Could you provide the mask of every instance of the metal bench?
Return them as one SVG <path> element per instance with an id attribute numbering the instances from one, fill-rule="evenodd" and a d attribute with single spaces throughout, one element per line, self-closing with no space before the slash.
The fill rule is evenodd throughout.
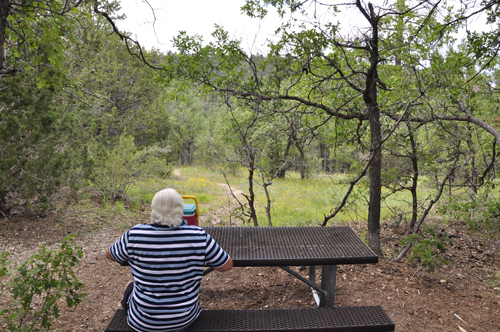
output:
<path id="1" fill-rule="evenodd" d="M 395 331 L 395 325 L 381 306 L 360 306 L 358 307 L 348 307 L 309 309 L 279 309 L 257 310 L 204 310 L 193 324 L 183 331 L 202 332 L 226 332 L 233 331 L 237 332 L 288 331 L 319 331 L 326 332 L 330 331 L 355 332 L 382 332 Z M 134 331 L 127 325 L 125 312 L 119 308 L 115 313 L 105 332 L 127 332 Z"/>

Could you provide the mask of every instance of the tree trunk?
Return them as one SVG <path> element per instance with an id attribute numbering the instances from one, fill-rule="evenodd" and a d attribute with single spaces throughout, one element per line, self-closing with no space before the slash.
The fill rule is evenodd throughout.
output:
<path id="1" fill-rule="evenodd" d="M 0 72 L 3 72 L 6 67 L 5 58 L 5 35 L 7 24 L 7 18 L 9 14 L 10 10 L 10 8 L 11 0 L 0 0 Z"/>
<path id="2" fill-rule="evenodd" d="M 286 172 L 288 168 L 288 166 L 280 167 L 282 166 L 280 166 L 277 171 L 277 178 L 282 179 L 284 179 L 286 175 Z M 292 142 L 291 138 L 289 137 L 283 158 L 283 162 L 287 161 L 288 160 L 289 152 Z"/>
<path id="3" fill-rule="evenodd" d="M 321 142 L 320 145 L 320 157 L 322 165 L 322 171 L 327 172 L 331 171 L 330 170 L 329 165 L 329 160 L 330 152 L 329 148 L 326 143 Z"/>
<path id="4" fill-rule="evenodd" d="M 250 163 L 250 167 L 248 168 L 249 172 L 248 180 L 249 188 L 249 194 L 246 198 L 249 204 L 250 216 L 250 218 L 255 226 L 259 226 L 255 208 L 254 204 L 255 202 L 255 194 L 253 189 L 254 169 L 254 158 L 252 154 L 250 157 L 249 155 Z"/>
<path id="5" fill-rule="evenodd" d="M 410 230 L 413 230 L 417 221 L 418 215 L 418 200 L 417 191 L 419 171 L 418 166 L 417 149 L 416 144 L 411 126 L 408 122 L 407 125 L 409 131 L 409 135 L 412 152 L 411 157 L 412 166 L 413 170 L 412 183 L 410 190 L 412 195 L 412 215 L 409 227 Z"/>
<path id="6" fill-rule="evenodd" d="M 374 155 L 369 169 L 370 191 L 369 203 L 368 224 L 368 235 L 370 248 L 379 256 L 383 256 L 380 240 L 380 224 L 381 202 L 381 179 L 382 157 L 381 149 L 380 145 L 382 140 L 380 120 L 380 112 L 378 106 L 372 106 L 370 109 L 369 121 L 371 133 L 371 151 Z"/>
<path id="7" fill-rule="evenodd" d="M 449 178 L 448 183 L 448 195 L 451 196 L 452 194 L 452 189 L 454 181 L 454 173 L 452 173 Z"/>
<path id="8" fill-rule="evenodd" d="M 478 174 L 476 166 L 474 145 L 472 140 L 471 129 L 469 124 L 467 124 L 468 133 L 467 136 L 467 142 L 469 149 L 470 155 L 469 168 L 470 166 L 469 176 L 469 180 L 470 196 L 472 200 L 475 200 L 477 196 L 478 178 Z"/>
<path id="9" fill-rule="evenodd" d="M 300 157 L 300 166 L 299 164 L 301 179 L 304 180 L 306 176 L 306 175 L 305 154 L 304 149 L 298 142 L 295 145 L 299 151 Z"/>
<path id="10" fill-rule="evenodd" d="M 180 154 L 181 160 L 181 165 L 185 165 L 186 164 L 186 160 L 185 145 L 187 143 L 183 142 L 182 143 Z"/>
<path id="11" fill-rule="evenodd" d="M 271 201 L 268 189 L 268 187 L 273 183 L 269 181 L 265 181 L 265 177 L 263 173 L 262 175 L 262 180 L 263 186 L 266 196 L 266 200 L 267 202 L 265 207 L 267 219 L 268 219 L 268 223 L 269 227 L 273 227 L 271 215 L 270 210 L 271 212 Z"/>
<path id="12" fill-rule="evenodd" d="M 11 208 L 7 203 L 6 194 L 2 191 L 0 191 L 0 218 L 3 217 L 7 217 L 10 213 Z"/>
<path id="13" fill-rule="evenodd" d="M 181 165 L 192 165 L 193 163 L 193 159 L 192 146 L 193 142 L 184 142 L 182 143 L 181 154 Z"/>
<path id="14" fill-rule="evenodd" d="M 368 2 L 369 14 L 365 11 L 360 1 L 361 0 L 357 0 L 356 4 L 368 20 L 372 27 L 372 37 L 369 41 L 368 49 L 370 53 L 370 67 L 367 72 L 365 87 L 363 94 L 363 99 L 368 110 L 368 119 L 370 127 L 371 138 L 370 151 L 373 156 L 369 167 L 370 193 L 369 202 L 368 225 L 368 238 L 370 247 L 378 256 L 383 256 L 380 240 L 380 224 L 381 202 L 381 179 L 382 157 L 381 149 L 382 139 L 382 135 L 380 119 L 380 109 L 377 101 L 378 93 L 377 89 L 378 73 L 377 69 L 379 60 L 378 39 L 378 24 L 380 19 L 375 12 L 372 4 Z"/>

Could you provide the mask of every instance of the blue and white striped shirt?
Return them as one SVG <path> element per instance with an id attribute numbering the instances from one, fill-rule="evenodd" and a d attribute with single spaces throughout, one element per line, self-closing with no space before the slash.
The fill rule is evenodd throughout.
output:
<path id="1" fill-rule="evenodd" d="M 129 262 L 134 280 L 134 289 L 129 299 L 129 308 L 127 314 L 128 323 L 133 329 L 143 332 L 156 331 L 180 331 L 192 323 L 198 316 L 201 310 L 198 299 L 200 283 L 203 275 L 203 266 L 221 267 L 228 261 L 229 256 L 201 227 L 182 225 L 174 228 L 152 224 L 133 226 L 110 247 L 110 252 L 115 260 L 121 264 Z"/>

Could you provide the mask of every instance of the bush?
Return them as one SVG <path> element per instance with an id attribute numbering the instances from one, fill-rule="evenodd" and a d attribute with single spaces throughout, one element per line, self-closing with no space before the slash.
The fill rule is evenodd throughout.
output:
<path id="1" fill-rule="evenodd" d="M 497 197 L 491 198 L 486 198 L 480 197 L 474 200 L 465 200 L 459 197 L 438 208 L 438 213 L 450 219 L 463 222 L 471 229 L 476 231 L 483 230 L 491 236 L 497 239 L 500 235 L 500 202 Z"/>
<path id="2" fill-rule="evenodd" d="M 28 260 L 23 262 L 13 271 L 8 271 L 7 253 L 5 251 L 0 257 L 0 277 L 9 276 L 9 280 L 1 286 L 0 293 L 7 288 L 12 294 L 13 300 L 4 309 L 0 310 L 0 315 L 6 315 L 9 330 L 18 332 L 23 331 L 40 331 L 51 328 L 51 317 L 59 318 L 59 308 L 57 302 L 60 298 L 64 297 L 69 308 L 77 306 L 87 295 L 83 292 L 84 285 L 77 278 L 72 269 L 83 255 L 82 250 L 73 242 L 74 234 L 64 238 L 58 251 L 49 250 L 43 245 L 40 252 L 36 251 Z"/>
<path id="3" fill-rule="evenodd" d="M 446 251 L 446 244 L 451 245 L 452 243 L 446 232 L 436 233 L 436 226 L 426 226 L 421 233 L 417 233 L 403 238 L 401 241 L 402 246 L 405 246 L 410 243 L 413 245 L 409 257 L 409 261 L 419 260 L 421 264 L 429 273 L 433 273 L 436 267 L 440 267 L 444 264 L 449 264 L 449 261 L 444 260 L 444 258 L 440 255 Z"/>
<path id="4" fill-rule="evenodd" d="M 75 129 L 77 125 L 76 120 L 77 116 L 69 110 L 70 106 L 63 106 L 56 93 L 46 88 L 37 88 L 36 81 L 29 71 L 23 71 L 23 75 L 2 78 L 2 91 L 0 98 L 0 217 L 7 217 L 17 209 L 43 211 L 53 207 L 53 197 L 62 186 L 74 186 L 78 179 L 77 172 L 73 171 L 80 165 L 79 143 L 82 138 L 82 131 Z"/>
<path id="5" fill-rule="evenodd" d="M 115 147 L 108 150 L 97 153 L 92 158 L 92 169 L 90 177 L 91 184 L 96 190 L 96 194 L 101 197 L 115 199 L 126 198 L 129 191 L 138 181 L 150 178 L 160 177 L 164 178 L 170 176 L 172 171 L 172 167 L 166 163 L 166 155 L 170 150 L 154 146 L 138 150 L 134 142 L 134 137 L 129 135 L 124 134 L 119 137 Z M 101 147 L 96 144 L 93 150 L 98 151 Z"/>

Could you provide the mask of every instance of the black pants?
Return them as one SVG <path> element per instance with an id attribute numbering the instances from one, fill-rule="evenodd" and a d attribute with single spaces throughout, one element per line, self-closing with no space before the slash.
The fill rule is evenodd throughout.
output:
<path id="1" fill-rule="evenodd" d="M 124 296 L 121 302 L 122 307 L 125 312 L 126 315 L 128 311 L 128 301 L 131 294 L 133 290 L 134 286 L 134 282 L 131 282 L 127 287 L 124 293 Z"/>

